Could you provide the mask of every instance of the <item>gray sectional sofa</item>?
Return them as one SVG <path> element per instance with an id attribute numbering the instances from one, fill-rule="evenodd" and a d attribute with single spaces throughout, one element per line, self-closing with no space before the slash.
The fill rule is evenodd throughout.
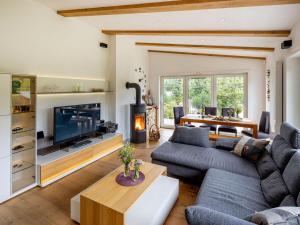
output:
<path id="1" fill-rule="evenodd" d="M 172 142 L 168 141 L 156 149 L 151 155 L 153 163 L 167 166 L 169 174 L 202 182 L 195 204 L 186 209 L 186 217 L 189 225 L 249 225 L 254 223 L 245 220 L 253 213 L 281 206 L 300 206 L 300 149 L 300 131 L 286 122 L 281 125 L 280 135 L 276 136 L 269 150 L 255 163 L 247 160 L 230 152 L 236 141 L 228 140 L 221 141 L 210 147 L 202 147 L 186 144 Z M 297 223 L 287 223 L 290 224 L 299 224 Z"/>

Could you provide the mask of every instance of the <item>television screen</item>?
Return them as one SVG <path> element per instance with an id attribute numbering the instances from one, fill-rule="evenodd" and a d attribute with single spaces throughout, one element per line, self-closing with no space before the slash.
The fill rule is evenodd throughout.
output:
<path id="1" fill-rule="evenodd" d="M 101 112 L 101 105 L 99 102 L 94 104 L 88 104 L 67 106 L 57 107 L 54 108 L 54 132 L 53 130 L 54 136 L 54 144 L 57 144 L 70 141 L 86 136 L 93 134 L 96 130 L 100 122 Z"/>

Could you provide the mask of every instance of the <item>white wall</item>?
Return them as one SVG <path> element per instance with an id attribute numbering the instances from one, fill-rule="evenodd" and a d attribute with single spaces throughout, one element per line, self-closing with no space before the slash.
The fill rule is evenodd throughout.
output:
<path id="1" fill-rule="evenodd" d="M 119 131 L 123 133 L 123 134 L 126 139 L 130 137 L 130 104 L 135 102 L 135 90 L 131 89 L 127 90 L 125 86 L 126 82 L 132 82 L 139 83 L 138 80 L 139 79 L 138 75 L 135 71 L 135 69 L 141 67 L 148 75 L 148 53 L 145 49 L 141 48 L 135 46 L 135 41 L 129 36 L 116 36 L 115 39 L 116 50 L 115 59 L 115 91 L 116 109 L 115 113 L 116 117 L 116 121 L 119 125 Z"/>
<path id="2" fill-rule="evenodd" d="M 287 70 L 286 71 L 286 78 L 285 89 L 286 87 L 285 103 L 286 107 L 285 108 L 285 120 L 290 123 L 297 127 L 300 127 L 300 119 L 299 115 L 300 109 L 300 100 L 299 102 L 300 90 L 299 86 L 300 84 L 300 58 L 291 58 L 287 60 L 286 65 Z"/>
<path id="3" fill-rule="evenodd" d="M 299 51 L 300 51 L 300 21 L 297 22 L 299 23 L 296 23 L 292 29 L 292 31 L 290 37 L 293 41 L 293 45 L 291 49 L 290 50 L 290 55 L 291 55 Z"/>
<path id="4" fill-rule="evenodd" d="M 103 78 L 109 75 L 108 60 L 108 49 L 99 48 L 99 41 L 107 42 L 107 37 L 99 32 L 96 28 L 86 24 L 75 18 L 65 18 L 58 15 L 52 10 L 32 0 L 0 0 L 0 25 L 1 29 L 0 42 L 0 72 L 13 73 L 23 73 L 28 74 L 65 76 Z"/>
<path id="5" fill-rule="evenodd" d="M 150 56 L 150 87 L 155 103 L 159 105 L 159 84 L 160 76 L 175 76 L 205 74 L 216 74 L 233 73 L 248 72 L 248 116 L 249 118 L 258 122 L 260 118 L 261 113 L 266 107 L 265 80 L 265 62 L 261 60 L 235 59 L 231 58 L 213 57 L 169 54 L 151 53 Z"/>
<path id="6" fill-rule="evenodd" d="M 72 89 L 73 84 L 84 83 L 84 79 L 89 79 L 91 82 L 85 88 L 102 88 L 105 86 L 98 86 L 99 81 L 103 81 L 106 88 L 111 72 L 111 68 L 109 62 L 110 49 L 99 48 L 99 42 L 108 42 L 108 37 L 100 33 L 98 29 L 87 24 L 75 18 L 65 18 L 58 15 L 51 9 L 44 6 L 37 2 L 30 0 L 0 0 L 0 26 L 1 30 L 0 39 L 0 72 L 28 74 L 49 76 L 59 88 L 55 91 L 62 91 L 62 89 Z M 106 95 L 100 94 L 89 94 L 73 95 L 67 94 L 65 95 L 54 95 L 38 96 L 37 103 L 37 129 L 45 131 L 45 135 L 51 135 L 53 122 L 53 107 L 65 105 L 92 103 L 100 102 L 102 107 L 102 119 L 115 121 L 111 111 L 115 102 L 110 102 L 110 94 Z M 38 91 L 50 82 L 44 79 L 44 82 L 39 82 L 42 78 L 38 78 Z M 77 78 L 69 82 L 64 79 L 59 79 L 68 77 Z"/>

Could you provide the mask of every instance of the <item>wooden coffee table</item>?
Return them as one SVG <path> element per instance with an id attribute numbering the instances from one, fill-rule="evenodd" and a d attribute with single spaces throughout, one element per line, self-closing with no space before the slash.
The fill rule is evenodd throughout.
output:
<path id="1" fill-rule="evenodd" d="M 145 181 L 138 185 L 131 187 L 125 187 L 116 183 L 115 179 L 118 174 L 123 171 L 123 165 L 110 173 L 99 181 L 80 193 L 80 220 L 81 225 L 158 225 L 163 224 L 165 220 L 172 208 L 178 197 L 179 191 L 179 180 L 165 176 L 166 172 L 166 167 L 149 163 L 145 163 L 141 166 L 141 170 L 145 175 Z"/>

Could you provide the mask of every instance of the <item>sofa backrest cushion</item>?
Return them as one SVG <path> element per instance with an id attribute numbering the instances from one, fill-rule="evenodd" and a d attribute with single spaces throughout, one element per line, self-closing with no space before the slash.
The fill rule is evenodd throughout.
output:
<path id="1" fill-rule="evenodd" d="M 297 199 L 297 206 L 300 206 L 300 192 Z"/>
<path id="2" fill-rule="evenodd" d="M 261 185 L 263 194 L 266 200 L 270 206 L 275 207 L 279 206 L 282 201 L 289 193 L 287 188 L 279 171 L 277 170 L 261 181 Z"/>
<path id="3" fill-rule="evenodd" d="M 254 212 L 256 213 L 247 216 L 246 220 L 255 224 L 266 225 L 295 225 L 299 224 L 300 218 L 300 208 L 298 207 L 276 207 L 278 208 L 273 208 L 258 212 Z"/>
<path id="4" fill-rule="evenodd" d="M 268 152 L 266 150 L 263 155 L 258 159 L 256 163 L 256 167 L 261 179 L 265 179 L 267 177 L 272 173 L 278 169 L 275 163 Z"/>
<path id="5" fill-rule="evenodd" d="M 279 135 L 277 135 L 274 139 L 271 148 L 271 155 L 277 167 L 279 168 L 280 172 L 282 172 L 293 155 L 297 150 L 292 148 L 290 144 L 282 137 Z"/>
<path id="6" fill-rule="evenodd" d="M 289 194 L 290 195 L 288 195 L 284 198 L 280 204 L 280 208 L 282 206 L 296 206 L 296 204 L 295 200 L 293 196 Z"/>
<path id="7" fill-rule="evenodd" d="M 286 122 L 284 122 L 281 126 L 280 130 L 280 134 L 292 147 L 296 149 L 300 149 L 300 130 L 294 127 L 290 124 Z"/>
<path id="8" fill-rule="evenodd" d="M 285 182 L 289 191 L 294 197 L 295 199 L 298 197 L 300 190 L 300 151 L 297 151 L 290 160 L 285 169 L 282 175 Z"/>
<path id="9" fill-rule="evenodd" d="M 189 127 L 177 126 L 179 127 L 176 127 L 172 136 L 169 140 L 170 141 L 175 143 L 179 143 L 204 147 L 211 147 L 211 143 L 209 140 L 209 133 L 210 129 L 209 127 L 205 128 Z"/>

